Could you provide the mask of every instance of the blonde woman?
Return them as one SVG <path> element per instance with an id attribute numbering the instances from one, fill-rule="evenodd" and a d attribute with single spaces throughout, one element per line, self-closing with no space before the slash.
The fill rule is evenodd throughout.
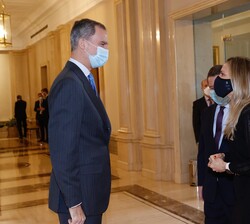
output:
<path id="1" fill-rule="evenodd" d="M 228 121 L 224 131 L 224 135 L 229 141 L 230 152 L 227 155 L 220 153 L 210 156 L 208 165 L 213 171 L 220 172 L 228 172 L 234 175 L 234 184 L 236 196 L 236 200 L 235 211 L 233 215 L 233 224 L 249 224 L 250 216 L 249 204 L 250 202 L 250 59 L 242 57 L 234 57 L 227 60 L 223 66 L 219 77 L 221 81 L 217 84 L 220 86 L 219 91 L 215 93 L 221 97 L 230 97 L 230 107 Z"/>

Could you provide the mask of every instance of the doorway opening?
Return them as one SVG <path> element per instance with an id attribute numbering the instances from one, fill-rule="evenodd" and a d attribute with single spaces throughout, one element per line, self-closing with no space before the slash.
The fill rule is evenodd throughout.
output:
<path id="1" fill-rule="evenodd" d="M 41 89 L 46 88 L 48 88 L 48 72 L 47 65 L 43 66 L 41 66 Z"/>

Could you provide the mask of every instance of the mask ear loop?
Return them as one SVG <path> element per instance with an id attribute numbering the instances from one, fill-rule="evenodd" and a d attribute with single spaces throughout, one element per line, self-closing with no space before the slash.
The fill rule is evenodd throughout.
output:
<path id="1" fill-rule="evenodd" d="M 98 46 L 94 44 L 86 39 L 84 40 L 86 41 L 93 46 L 97 48 Z"/>
<path id="2" fill-rule="evenodd" d="M 90 44 L 95 47 L 96 47 L 97 50 L 98 48 L 99 47 L 95 45 L 91 42 L 86 39 L 83 40 L 87 42 Z M 94 56 L 88 52 L 87 49 L 89 48 L 85 47 L 84 50 L 88 55 L 89 56 Z"/>

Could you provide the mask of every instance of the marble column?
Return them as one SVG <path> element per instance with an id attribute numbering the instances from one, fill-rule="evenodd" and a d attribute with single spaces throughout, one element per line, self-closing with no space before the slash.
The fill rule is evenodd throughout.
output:
<path id="1" fill-rule="evenodd" d="M 168 180 L 172 178 L 173 156 L 173 147 L 166 139 L 166 126 L 167 116 L 166 104 L 164 101 L 167 97 L 164 88 L 165 77 L 166 75 L 165 71 L 166 67 L 162 65 L 166 59 L 162 59 L 162 48 L 163 40 L 161 43 L 160 16 L 159 11 L 163 10 L 162 7 L 162 1 L 138 0 L 121 0 L 116 2 L 117 36 L 118 34 L 119 68 L 119 121 L 120 127 L 118 131 L 117 141 L 118 149 L 118 165 L 129 170 L 141 170 L 144 175 L 154 179 L 163 179 Z"/>

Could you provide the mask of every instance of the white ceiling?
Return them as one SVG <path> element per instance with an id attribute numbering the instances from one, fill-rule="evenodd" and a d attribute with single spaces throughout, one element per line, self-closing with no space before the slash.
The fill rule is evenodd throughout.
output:
<path id="1" fill-rule="evenodd" d="M 104 0 L 3 0 L 5 7 L 5 12 L 9 14 L 11 18 L 12 35 L 13 45 L 12 49 L 21 49 L 33 43 L 43 37 L 46 33 L 56 29 L 59 25 L 64 24 L 78 16 L 82 14 L 89 9 L 93 7 L 99 3 Z M 42 29 L 46 24 L 49 27 L 42 33 L 36 36 L 36 38 L 30 39 L 31 35 Z M 250 0 L 243 0 L 249 2 Z"/>
<path id="2" fill-rule="evenodd" d="M 12 35 L 14 38 L 16 36 L 30 24 L 34 21 L 35 21 L 41 16 L 44 11 L 55 4 L 61 0 L 3 0 L 3 1 L 5 5 L 5 12 L 10 15 L 11 15 L 11 19 Z"/>
<path id="3" fill-rule="evenodd" d="M 0 50 L 21 49 L 25 48 L 25 47 L 34 43 L 45 36 L 49 32 L 55 30 L 59 25 L 64 24 L 74 19 L 99 3 L 104 0 L 3 0 L 5 7 L 5 13 L 9 14 L 11 17 L 12 41 L 13 45 L 11 48 L 6 48 L 0 47 Z M 30 37 L 40 30 L 46 26 L 47 27 L 44 31 L 35 36 L 35 39 Z"/>
<path id="4" fill-rule="evenodd" d="M 16 48 L 21 48 L 23 47 L 22 43 L 21 45 L 23 33 L 21 32 L 26 32 L 26 30 L 42 16 L 44 12 L 54 5 L 61 0 L 0 0 L 0 2 L 3 2 L 5 6 L 5 13 L 10 15 L 11 17 L 11 21 L 12 39 L 13 45 L 17 45 L 18 47 Z M 11 48 L 13 49 L 16 47 L 14 46 Z"/>

